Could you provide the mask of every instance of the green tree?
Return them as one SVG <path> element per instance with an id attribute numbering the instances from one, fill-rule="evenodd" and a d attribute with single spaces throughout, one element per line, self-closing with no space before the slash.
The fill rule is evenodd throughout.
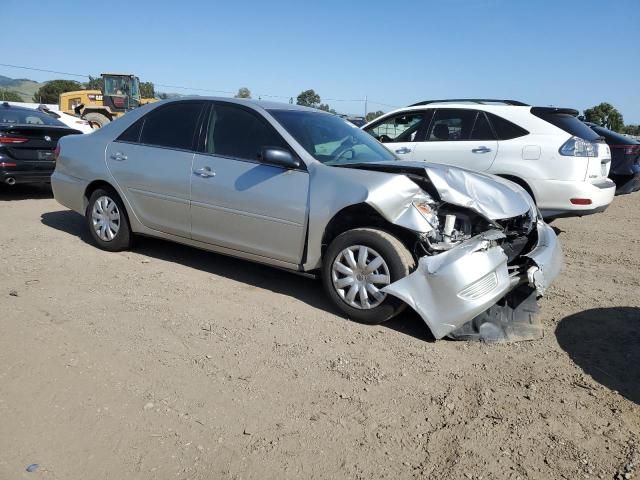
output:
<path id="1" fill-rule="evenodd" d="M 383 115 L 384 113 L 383 111 L 377 110 L 379 111 L 372 112 L 368 112 L 365 118 L 366 122 L 370 122 L 379 117 Z"/>
<path id="2" fill-rule="evenodd" d="M 626 125 L 623 130 L 623 133 L 630 135 L 636 136 L 640 136 L 640 125 Z"/>
<path id="3" fill-rule="evenodd" d="M 22 102 L 24 101 L 22 97 L 18 92 L 10 90 L 4 89 L 0 89 L 0 101 Z"/>
<path id="4" fill-rule="evenodd" d="M 155 93 L 154 84 L 151 82 L 140 82 L 140 96 L 143 98 L 155 98 Z"/>
<path id="5" fill-rule="evenodd" d="M 609 103 L 604 102 L 589 109 L 584 110 L 585 120 L 591 122 L 598 124 L 614 131 L 621 132 L 624 127 L 623 116 L 618 110 Z"/>
<path id="6" fill-rule="evenodd" d="M 320 110 L 335 114 L 338 113 L 327 104 L 321 104 L 316 107 L 317 108 Z"/>
<path id="7" fill-rule="evenodd" d="M 242 88 L 239 88 L 238 92 L 235 96 L 235 98 L 242 98 L 251 99 L 251 92 L 248 88 L 244 87 L 240 87 Z"/>
<path id="8" fill-rule="evenodd" d="M 36 103 L 57 104 L 59 100 L 59 95 L 63 93 L 81 89 L 82 85 L 78 82 L 70 80 L 53 80 L 48 82 L 35 92 L 33 96 L 33 101 Z"/>
<path id="9" fill-rule="evenodd" d="M 320 105 L 321 101 L 320 97 L 313 89 L 309 89 L 302 92 L 297 96 L 297 104 L 299 105 L 316 108 Z"/>
<path id="10" fill-rule="evenodd" d="M 103 78 L 99 77 L 95 77 L 89 76 L 89 81 L 84 83 L 84 88 L 88 90 L 97 90 L 104 91 L 104 82 Z"/>

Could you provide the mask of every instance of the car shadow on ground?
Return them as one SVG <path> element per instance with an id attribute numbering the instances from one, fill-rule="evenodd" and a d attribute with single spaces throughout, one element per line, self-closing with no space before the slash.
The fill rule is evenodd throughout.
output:
<path id="1" fill-rule="evenodd" d="M 134 248 L 135 252 L 152 258 L 176 263 L 212 274 L 295 298 L 313 307 L 333 314 L 342 316 L 326 297 L 320 280 L 298 275 L 287 271 L 206 251 L 164 240 L 145 237 L 137 237 Z M 86 227 L 84 218 L 75 212 L 69 210 L 43 213 L 40 220 L 44 225 L 77 237 L 87 243 L 93 244 Z M 407 308 L 404 312 L 394 319 L 381 325 L 401 333 L 426 341 L 434 341 L 430 331 L 413 310 Z"/>
<path id="2" fill-rule="evenodd" d="M 640 308 L 634 307 L 593 308 L 561 319 L 556 331 L 556 335 L 559 345 L 567 352 L 574 362 L 596 381 L 610 389 L 615 390 L 631 401 L 640 404 Z"/>
<path id="3" fill-rule="evenodd" d="M 33 199 L 42 199 L 53 198 L 53 195 L 50 184 L 19 184 L 11 186 L 0 184 L 0 202 L 5 201 L 11 201 Z"/>

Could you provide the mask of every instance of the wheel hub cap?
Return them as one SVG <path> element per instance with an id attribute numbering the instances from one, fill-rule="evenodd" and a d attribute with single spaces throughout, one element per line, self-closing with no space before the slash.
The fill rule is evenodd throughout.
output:
<path id="1" fill-rule="evenodd" d="M 380 290 L 390 283 L 390 276 L 388 267 L 382 256 L 374 250 L 366 246 L 357 245 L 346 248 L 339 253 L 332 264 L 332 283 L 337 293 L 349 306 L 363 310 L 375 308 L 384 301 L 387 295 Z"/>
<path id="2" fill-rule="evenodd" d="M 104 241 L 109 241 L 113 240 L 119 231 L 121 219 L 120 213 L 117 205 L 114 200 L 107 196 L 100 196 L 94 203 L 92 210 L 92 222 L 94 230 L 98 237 Z"/>

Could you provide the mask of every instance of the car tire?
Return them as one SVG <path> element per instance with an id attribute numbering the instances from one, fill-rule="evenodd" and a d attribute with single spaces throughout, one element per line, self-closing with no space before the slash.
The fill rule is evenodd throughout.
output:
<path id="1" fill-rule="evenodd" d="M 342 233 L 333 240 L 324 255 L 322 269 L 323 285 L 331 301 L 351 319 L 366 324 L 378 324 L 390 319 L 402 311 L 407 306 L 400 299 L 378 291 L 386 286 L 406 276 L 414 270 L 416 264 L 414 258 L 400 240 L 388 233 L 377 229 L 367 228 L 358 228 Z M 361 247 L 365 247 L 366 251 L 361 256 Z M 354 296 L 353 287 L 357 290 Z"/>
<path id="2" fill-rule="evenodd" d="M 130 249 L 132 242 L 132 236 L 129 221 L 124 205 L 118 194 L 113 189 L 97 188 L 90 196 L 85 215 L 87 226 L 95 244 L 101 249 L 113 252 Z"/>

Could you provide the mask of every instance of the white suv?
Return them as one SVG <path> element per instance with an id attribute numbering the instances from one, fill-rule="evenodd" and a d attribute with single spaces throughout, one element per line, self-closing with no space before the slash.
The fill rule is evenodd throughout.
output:
<path id="1" fill-rule="evenodd" d="M 534 107 L 512 100 L 475 100 L 444 100 L 423 102 L 388 113 L 362 127 L 403 160 L 425 161 L 448 164 L 498 175 L 519 184 L 530 193 L 545 218 L 580 216 L 604 211 L 613 199 L 616 185 L 607 178 L 611 163 L 610 149 L 600 137 L 578 119 L 576 110 L 551 107 Z"/>

